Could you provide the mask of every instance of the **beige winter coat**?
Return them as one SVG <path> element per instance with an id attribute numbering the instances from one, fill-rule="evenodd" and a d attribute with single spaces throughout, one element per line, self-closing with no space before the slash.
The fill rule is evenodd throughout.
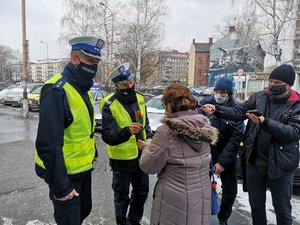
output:
<path id="1" fill-rule="evenodd" d="M 155 133 L 152 144 L 144 149 L 139 162 L 142 170 L 147 173 L 152 174 L 158 174 L 158 179 L 155 187 L 150 222 L 151 225 L 210 225 L 211 199 L 211 188 L 209 175 L 210 155 L 210 143 L 215 143 L 217 139 L 217 130 L 210 126 L 207 118 L 192 111 L 183 111 L 171 115 L 163 121 L 164 125 L 160 126 Z"/>

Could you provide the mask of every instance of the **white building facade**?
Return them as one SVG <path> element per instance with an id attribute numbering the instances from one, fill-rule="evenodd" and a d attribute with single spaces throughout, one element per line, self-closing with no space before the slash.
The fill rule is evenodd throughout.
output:
<path id="1" fill-rule="evenodd" d="M 54 75 L 62 72 L 65 66 L 68 61 L 68 59 L 51 59 L 47 60 L 40 60 L 33 62 L 30 63 L 29 73 L 30 75 L 30 80 L 34 82 L 44 82 Z"/>

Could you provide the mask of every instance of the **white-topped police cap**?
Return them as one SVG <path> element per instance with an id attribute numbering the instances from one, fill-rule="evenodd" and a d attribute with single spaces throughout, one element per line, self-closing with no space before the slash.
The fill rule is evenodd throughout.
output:
<path id="1" fill-rule="evenodd" d="M 80 37 L 75 37 L 70 40 L 69 43 L 71 45 L 72 49 L 72 51 L 75 50 L 80 50 L 86 55 L 93 58 L 100 59 L 101 55 L 101 50 L 104 44 L 104 41 L 101 39 L 97 37 L 91 36 L 78 36 Z"/>
<path id="2" fill-rule="evenodd" d="M 108 78 L 106 79 L 111 80 L 115 83 L 125 83 L 129 80 L 133 80 L 131 79 L 133 78 L 131 73 L 130 64 L 128 63 L 124 63 L 122 64 L 116 68 L 114 70 L 108 77 Z"/>

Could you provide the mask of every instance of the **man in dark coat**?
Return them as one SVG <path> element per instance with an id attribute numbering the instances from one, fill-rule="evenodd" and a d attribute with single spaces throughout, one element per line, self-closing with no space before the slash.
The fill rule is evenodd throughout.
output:
<path id="1" fill-rule="evenodd" d="M 241 140 L 242 142 L 244 128 L 243 121 L 232 121 L 213 114 L 208 115 L 212 125 L 218 129 L 219 134 L 217 144 L 211 146 L 212 161 L 213 161 L 215 168 L 215 173 L 219 173 L 222 183 L 222 196 L 219 215 L 218 213 L 219 224 L 226 225 L 229 218 L 232 212 L 232 207 L 236 198 L 237 190 L 236 164 L 237 158 L 237 154 Z M 233 107 L 239 104 L 232 94 L 233 90 L 233 83 L 231 79 L 227 78 L 221 78 L 216 84 L 212 95 L 201 100 L 200 103 L 202 105 L 207 104 L 220 105 L 228 107 Z M 199 112 L 203 112 L 200 108 Z"/>
<path id="2" fill-rule="evenodd" d="M 254 94 L 247 100 L 243 103 L 235 107 L 225 107 L 216 105 L 208 104 L 203 107 L 203 110 L 207 112 L 238 120 L 249 118 L 244 137 L 244 159 L 246 171 L 246 182 L 251 209 L 253 225 L 267 225 L 267 220 L 265 207 L 267 186 L 270 190 L 276 215 L 277 224 L 284 225 L 292 225 L 293 221 L 292 216 L 292 204 L 291 206 L 293 174 L 299 163 L 300 114 L 300 102 L 299 94 L 291 88 L 295 80 L 295 72 L 291 65 L 283 64 L 272 71 L 269 77 L 269 87 L 262 91 Z M 251 113 L 247 110 L 254 110 L 255 108 L 259 113 Z"/>

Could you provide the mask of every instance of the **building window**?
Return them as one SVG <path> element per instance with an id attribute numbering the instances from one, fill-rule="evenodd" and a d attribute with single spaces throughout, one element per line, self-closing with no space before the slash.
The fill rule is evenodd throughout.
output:
<path id="1" fill-rule="evenodd" d="M 198 57 L 198 64 L 201 65 L 202 63 L 202 57 Z"/>
<path id="2" fill-rule="evenodd" d="M 198 76 L 199 78 L 202 74 L 202 70 L 200 69 L 198 69 Z"/>

